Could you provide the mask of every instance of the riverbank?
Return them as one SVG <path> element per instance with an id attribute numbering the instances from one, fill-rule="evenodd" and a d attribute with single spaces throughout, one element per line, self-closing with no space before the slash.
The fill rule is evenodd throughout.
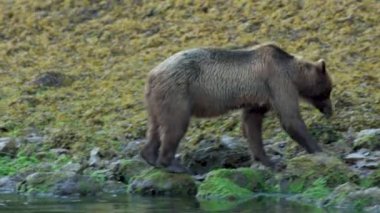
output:
<path id="1" fill-rule="evenodd" d="M 13 159 L 6 157 L 2 157 L 2 172 L 9 172 L 8 176 L 0 178 L 0 193 L 16 193 L 24 195 L 42 196 L 73 197 L 101 196 L 105 194 L 117 195 L 134 194 L 145 196 L 173 197 L 177 196 L 195 198 L 203 205 L 218 207 L 224 210 L 235 207 L 241 203 L 259 196 L 275 197 L 323 208 L 337 208 L 363 210 L 374 212 L 378 211 L 380 202 L 380 172 L 379 167 L 380 153 L 374 145 L 379 142 L 380 129 L 363 130 L 356 134 L 353 142 L 355 149 L 347 153 L 341 158 L 332 154 L 331 147 L 325 146 L 325 153 L 310 155 L 300 151 L 294 158 L 286 159 L 284 143 L 277 143 L 276 149 L 268 150 L 271 157 L 284 162 L 287 168 L 279 172 L 272 171 L 264 167 L 259 163 L 255 163 L 251 166 L 247 145 L 243 143 L 243 139 L 224 136 L 218 141 L 208 142 L 204 141 L 192 150 L 182 150 L 179 156 L 184 164 L 197 175 L 192 176 L 184 174 L 171 174 L 147 165 L 139 156 L 140 147 L 144 144 L 144 140 L 129 142 L 126 148 L 128 157 L 121 157 L 116 154 L 111 155 L 98 148 L 94 148 L 89 154 L 89 158 L 80 161 L 71 156 L 69 150 L 59 150 L 53 149 L 45 153 L 39 151 L 37 157 L 31 158 L 19 156 Z M 8 139 L 8 143 L 17 143 L 17 140 Z M 4 144 L 6 140 L 3 137 L 0 141 Z"/>

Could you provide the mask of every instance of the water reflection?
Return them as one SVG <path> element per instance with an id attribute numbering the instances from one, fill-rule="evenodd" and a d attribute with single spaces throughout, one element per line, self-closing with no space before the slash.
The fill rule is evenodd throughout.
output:
<path id="1" fill-rule="evenodd" d="M 8 213 L 12 212 L 23 213 L 61 213 L 65 212 L 92 213 L 105 213 L 134 212 L 138 213 L 183 212 L 207 212 L 211 211 L 226 212 L 267 212 L 290 213 L 305 212 L 318 213 L 327 211 L 313 207 L 296 204 L 285 200 L 281 198 L 276 198 L 260 197 L 240 203 L 232 202 L 206 202 L 198 203 L 195 199 L 183 198 L 152 197 L 130 196 L 110 196 L 86 198 L 65 198 L 43 197 L 35 197 L 15 195 L 0 195 L 0 212 Z"/>

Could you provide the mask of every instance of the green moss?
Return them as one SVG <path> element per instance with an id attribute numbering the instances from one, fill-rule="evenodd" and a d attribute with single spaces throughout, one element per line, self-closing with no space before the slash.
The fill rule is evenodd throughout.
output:
<path id="1" fill-rule="evenodd" d="M 74 175 L 73 173 L 69 173 L 49 172 L 38 172 L 30 175 L 26 178 L 25 182 L 21 182 L 19 186 L 18 187 L 18 192 L 35 193 L 45 193 L 52 192 L 52 189 L 57 182 L 64 180 Z"/>
<path id="2" fill-rule="evenodd" d="M 239 186 L 247 189 L 251 191 L 266 192 L 273 191 L 276 189 L 268 182 L 273 181 L 274 174 L 266 170 L 255 170 L 251 168 L 239 168 L 235 169 L 218 169 L 210 172 L 207 176 L 208 179 L 217 178 L 222 178 L 227 179 Z"/>
<path id="3" fill-rule="evenodd" d="M 186 174 L 182 174 L 168 173 L 162 170 L 158 169 L 151 169 L 143 172 L 139 175 L 132 177 L 128 186 L 128 192 L 133 193 L 145 195 L 167 195 L 171 196 L 186 195 L 194 195 L 197 190 L 196 185 L 192 177 Z"/>
<path id="4" fill-rule="evenodd" d="M 341 185 L 340 185 L 335 188 L 330 195 L 326 198 L 324 202 L 323 202 L 325 206 L 334 206 L 338 205 L 343 202 L 347 198 L 348 194 L 358 190 L 361 188 L 356 185 L 351 183 L 346 183 Z"/>
<path id="5" fill-rule="evenodd" d="M 226 201 L 241 200 L 248 199 L 254 195 L 254 192 L 273 192 L 276 188 L 272 186 L 271 179 L 271 173 L 267 171 L 263 170 L 256 170 L 249 168 L 240 168 L 236 169 L 218 169 L 210 172 L 207 176 L 206 180 L 201 183 L 198 189 L 197 199 L 202 200 L 228 200 Z"/>
<path id="6" fill-rule="evenodd" d="M 231 201 L 242 200 L 247 199 L 253 196 L 253 192 L 236 184 L 232 181 L 228 179 L 224 178 L 215 177 L 205 181 L 205 182 L 200 185 L 198 189 L 197 198 L 201 200 L 224 200 Z"/>
<path id="7" fill-rule="evenodd" d="M 309 124 L 309 128 L 310 132 L 317 141 L 322 142 L 327 144 L 336 142 L 342 139 L 342 133 L 338 132 L 331 124 L 326 124 L 326 122 L 319 122 L 319 124 L 313 123 L 310 126 Z"/>
<path id="8" fill-rule="evenodd" d="M 363 187 L 367 188 L 376 186 L 380 186 L 380 169 L 374 170 L 371 174 L 364 178 L 360 180 L 360 185 Z"/>
<path id="9" fill-rule="evenodd" d="M 289 160 L 286 172 L 285 177 L 290 180 L 288 190 L 291 192 L 297 193 L 302 192 L 314 184 L 320 184 L 323 179 L 323 184 L 327 187 L 331 188 L 349 181 L 357 181 L 357 177 L 343 162 L 336 158 L 325 154 L 316 154 L 312 155 L 307 155 L 299 156 Z"/>
<path id="10" fill-rule="evenodd" d="M 354 184 L 347 183 L 339 186 L 335 188 L 333 192 L 322 202 L 326 206 L 335 206 L 354 209 L 358 211 L 362 211 L 366 207 L 370 207 L 379 204 L 380 200 L 380 190 L 378 187 L 374 187 L 366 189 L 364 189 Z"/>
<path id="11" fill-rule="evenodd" d="M 131 159 L 133 160 L 122 160 L 120 161 L 120 165 L 117 170 L 118 171 L 113 171 L 119 176 L 118 179 L 119 179 L 125 183 L 128 183 L 132 177 L 140 174 L 144 172 L 148 167 L 148 165 L 144 162 L 139 160 L 135 160 Z"/>
<path id="12" fill-rule="evenodd" d="M 310 198 L 316 199 L 320 199 L 325 197 L 329 195 L 331 191 L 331 190 L 326 184 L 326 180 L 323 178 L 319 178 L 312 183 L 312 185 L 307 188 L 302 194 Z"/>
<path id="13" fill-rule="evenodd" d="M 3 176 L 12 175 L 26 168 L 28 168 L 39 163 L 40 163 L 40 161 L 34 157 L 18 156 L 19 157 L 13 159 L 9 157 L 5 156 L 6 157 L 0 157 L 0 176 Z"/>

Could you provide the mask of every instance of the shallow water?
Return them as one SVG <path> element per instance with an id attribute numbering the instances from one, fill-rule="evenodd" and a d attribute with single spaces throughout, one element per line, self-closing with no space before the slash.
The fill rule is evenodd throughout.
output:
<path id="1" fill-rule="evenodd" d="M 325 212 L 324 210 L 314 207 L 297 204 L 293 202 L 286 201 L 280 198 L 259 197 L 239 204 L 231 202 L 215 203 L 198 203 L 195 199 L 183 198 L 153 197 L 129 196 L 107 196 L 88 198 L 70 198 L 44 197 L 38 197 L 24 196 L 12 194 L 4 194 L 0 196 L 0 212 L 8 213 L 12 212 L 23 213 L 46 213 L 50 212 L 54 213 L 73 212 L 84 213 L 89 212 L 93 213 L 104 212 L 108 213 L 129 212 L 143 213 L 152 212 L 206 212 L 210 211 L 227 212 L 276 212 L 280 213 L 315 212 Z"/>

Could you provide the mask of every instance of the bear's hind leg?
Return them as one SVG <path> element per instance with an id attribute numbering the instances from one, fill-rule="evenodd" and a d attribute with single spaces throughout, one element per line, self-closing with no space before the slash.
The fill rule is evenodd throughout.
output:
<path id="1" fill-rule="evenodd" d="M 145 145 L 140 153 L 140 156 L 149 164 L 156 167 L 156 163 L 161 142 L 160 141 L 159 128 L 156 118 L 155 120 L 155 116 L 150 113 L 149 115 L 148 128 L 147 133 L 148 143 Z"/>
<path id="2" fill-rule="evenodd" d="M 168 172 L 179 173 L 187 173 L 189 172 L 185 167 L 181 165 L 178 159 L 175 159 L 175 155 L 179 144 L 181 139 L 185 135 L 190 119 L 190 110 L 188 104 L 182 102 L 177 102 L 174 107 L 167 107 L 160 115 L 160 127 L 161 145 L 159 155 L 157 162 L 157 166 L 164 167 Z"/>

